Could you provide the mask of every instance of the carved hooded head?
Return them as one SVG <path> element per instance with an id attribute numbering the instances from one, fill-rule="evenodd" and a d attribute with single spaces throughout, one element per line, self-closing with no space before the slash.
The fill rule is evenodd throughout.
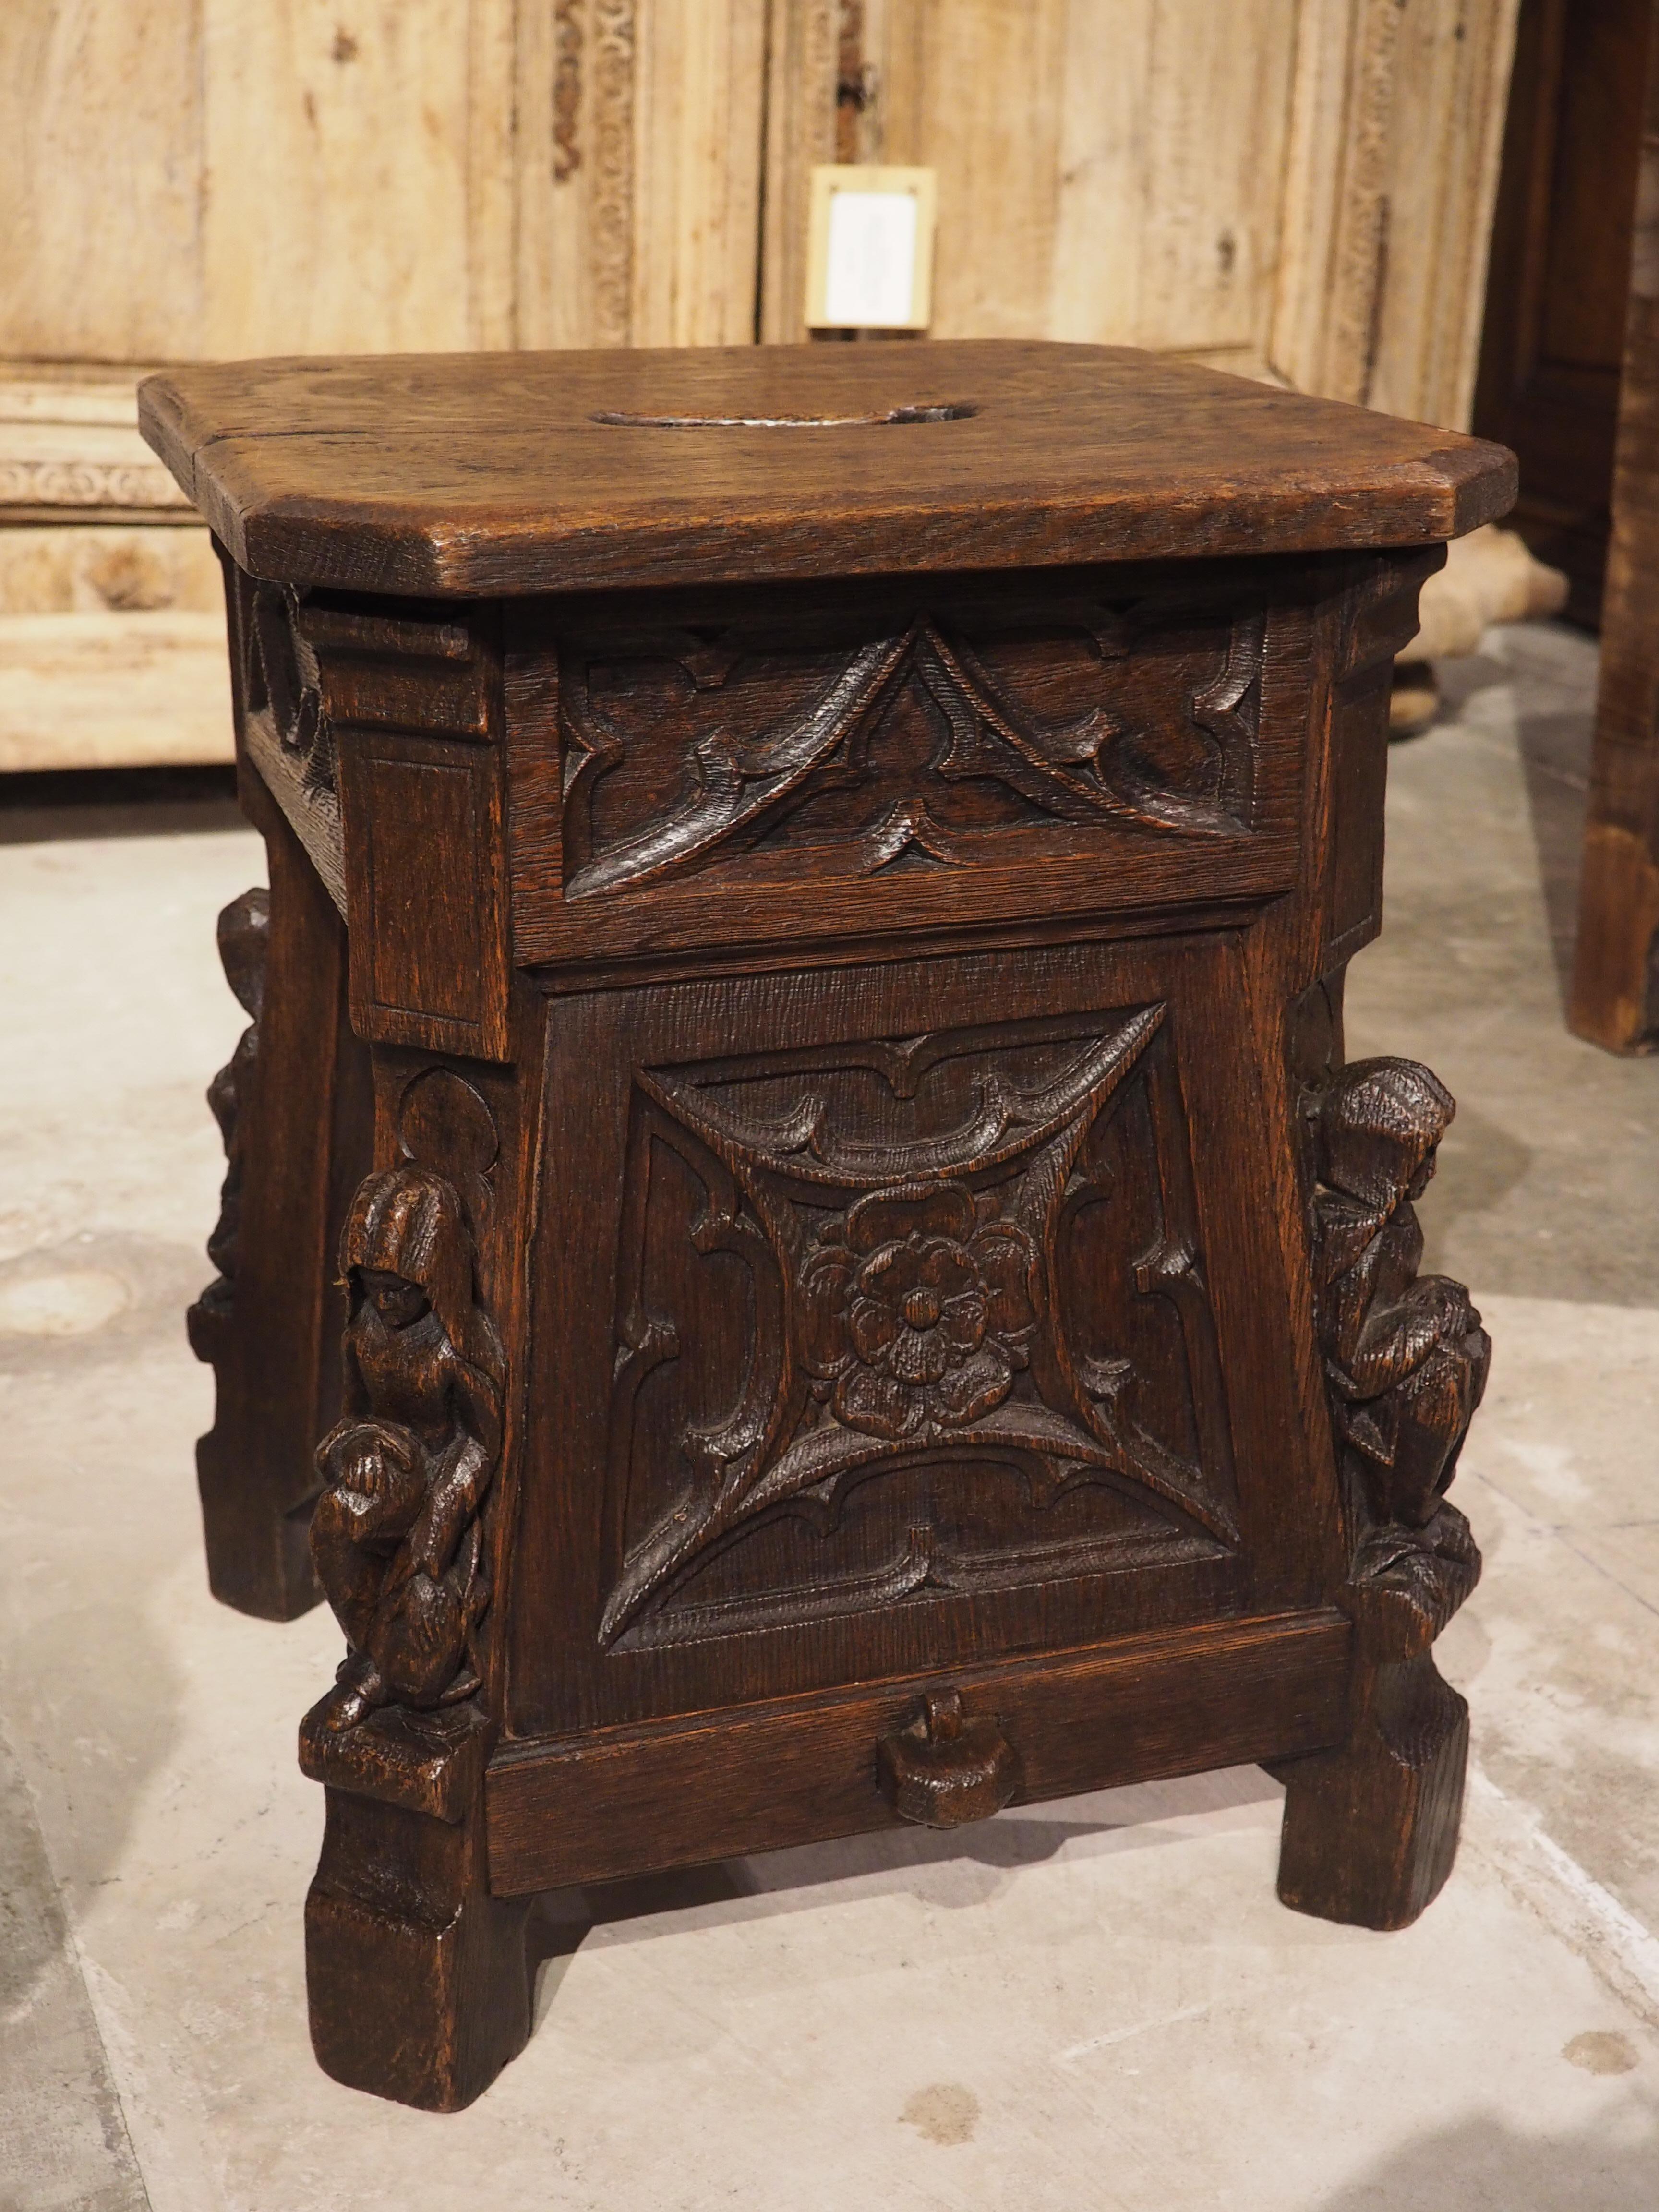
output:
<path id="1" fill-rule="evenodd" d="M 1319 1181 L 1356 1202 L 1381 1224 L 1414 1188 L 1455 1114 L 1455 1101 L 1433 1074 L 1418 1063 L 1389 1056 L 1357 1062 L 1342 1071 L 1321 1100 L 1317 1115 Z"/>
<path id="2" fill-rule="evenodd" d="M 368 1178 L 360 1185 L 344 1226 L 341 1248 L 341 1271 L 349 1282 L 357 1270 L 398 1276 L 420 1288 L 456 1351 L 499 1382 L 503 1358 L 495 1329 L 474 1296 L 474 1245 L 459 1196 L 447 1180 L 426 1169 L 408 1164 Z M 362 1285 L 354 1282 L 354 1312 Z"/>
<path id="3" fill-rule="evenodd" d="M 257 887 L 240 895 L 224 908 L 217 919 L 217 942 L 223 969 L 235 997 L 250 1017 L 258 1022 L 262 1009 L 270 928 L 270 892 Z"/>

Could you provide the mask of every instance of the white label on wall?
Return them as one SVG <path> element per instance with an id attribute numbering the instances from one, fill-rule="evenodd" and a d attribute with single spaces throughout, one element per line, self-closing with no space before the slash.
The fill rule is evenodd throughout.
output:
<path id="1" fill-rule="evenodd" d="M 913 320 L 917 258 L 918 204 L 915 192 L 837 191 L 831 196 L 829 212 L 824 319 L 835 325 L 878 329 L 904 326 Z"/>

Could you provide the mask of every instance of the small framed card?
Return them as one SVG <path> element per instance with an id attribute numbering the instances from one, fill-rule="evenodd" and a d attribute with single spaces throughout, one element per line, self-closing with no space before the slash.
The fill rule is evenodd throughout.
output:
<path id="1" fill-rule="evenodd" d="M 805 318 L 807 327 L 924 331 L 930 325 L 937 174 L 932 168 L 868 166 L 819 166 L 811 169 Z"/>

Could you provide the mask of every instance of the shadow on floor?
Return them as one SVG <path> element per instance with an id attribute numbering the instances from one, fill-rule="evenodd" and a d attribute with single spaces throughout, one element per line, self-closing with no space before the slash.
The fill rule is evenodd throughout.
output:
<path id="1" fill-rule="evenodd" d="M 1632 2100 L 1620 2127 L 1603 2120 L 1591 2131 L 1552 2138 L 1515 2132 L 1494 2118 L 1476 2117 L 1408 2145 L 1373 2171 L 1322 2202 L 1317 2212 L 1644 2212 L 1659 2203 L 1659 2118 L 1646 2098 Z"/>
<path id="2" fill-rule="evenodd" d="M 44 771 L 0 775 L 0 845 L 246 829 L 247 825 L 235 802 L 235 770 L 230 766 Z"/>
<path id="3" fill-rule="evenodd" d="M 823 1904 L 836 1893 L 913 1890 L 936 1910 L 968 1909 L 988 1903 L 1017 1870 L 1045 1863 L 1069 1844 L 1087 1852 L 1164 1846 L 1182 1838 L 1182 1820 L 1255 1809 L 1260 1818 L 1276 1826 L 1283 1790 L 1256 1767 L 1240 1767 L 1163 1782 L 1103 1790 L 1065 1802 L 1065 1818 L 1036 1808 L 1012 1810 L 967 1829 L 949 1832 L 900 1826 L 709 1865 L 543 1894 L 526 1930 L 527 1954 L 535 1989 L 533 2018 L 542 2021 L 571 1959 L 593 1929 L 607 1929 L 611 1941 L 647 1942 L 679 1929 L 691 1914 L 703 1925 L 770 1917 Z"/>

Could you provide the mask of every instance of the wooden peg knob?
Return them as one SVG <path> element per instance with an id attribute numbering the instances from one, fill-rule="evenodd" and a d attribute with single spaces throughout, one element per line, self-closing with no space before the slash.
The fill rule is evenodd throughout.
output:
<path id="1" fill-rule="evenodd" d="M 878 1771 L 881 1790 L 902 1817 L 928 1826 L 950 1827 L 987 1818 L 1009 1802 L 1020 1786 L 1019 1760 L 992 1716 L 965 1716 L 959 1691 L 950 1688 L 926 1692 L 919 1712 L 907 1726 L 878 1740 Z"/>

